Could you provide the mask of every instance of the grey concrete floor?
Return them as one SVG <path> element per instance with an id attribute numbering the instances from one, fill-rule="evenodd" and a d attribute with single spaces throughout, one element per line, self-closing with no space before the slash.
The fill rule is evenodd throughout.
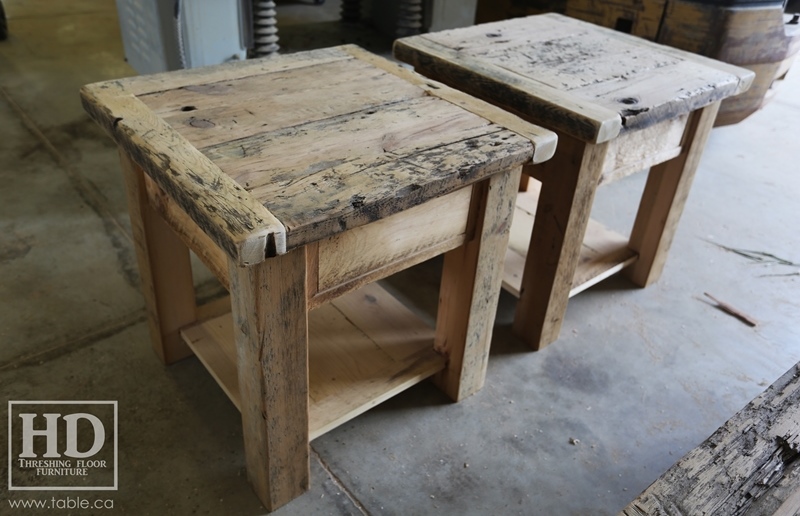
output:
<path id="1" fill-rule="evenodd" d="M 643 291 L 616 277 L 572 299 L 560 340 L 542 351 L 530 353 L 510 332 L 515 300 L 503 293 L 498 311 L 486 388 L 460 404 L 452 404 L 429 383 L 419 385 L 312 442 L 312 489 L 275 514 L 614 514 L 800 358 L 800 267 L 755 262 L 718 246 L 756 250 L 800 264 L 798 141 L 800 126 L 800 64 L 796 66 L 772 103 L 741 124 L 713 131 L 661 282 Z M 260 514 L 265 512 L 246 481 L 239 414 L 196 358 L 163 368 L 150 349 L 115 147 L 82 112 L 77 93 L 81 84 L 134 74 L 123 60 L 114 0 L 4 0 L 11 31 L 10 41 L 0 43 L 0 389 L 7 400 L 119 400 L 120 489 L 114 493 L 83 493 L 84 498 L 113 498 L 116 512 L 128 514 Z M 279 9 L 284 49 L 292 50 L 355 41 L 385 52 L 385 42 L 364 28 L 342 30 L 336 22 L 338 2 L 330 0 L 323 7 L 287 1 Z M 645 176 L 641 173 L 600 190 L 594 215 L 610 226 L 627 232 Z M 389 280 L 389 286 L 431 318 L 435 312 L 439 262 L 433 260 Z M 701 300 L 706 291 L 740 308 L 761 322 L 752 329 Z M 7 509 L 7 499 L 47 499 L 53 493 L 8 491 L 3 487 L 1 514 L 25 514 Z M 201 297 L 212 298 L 222 291 L 202 269 L 196 277 Z M 0 456 L 5 476 L 6 450 Z"/>

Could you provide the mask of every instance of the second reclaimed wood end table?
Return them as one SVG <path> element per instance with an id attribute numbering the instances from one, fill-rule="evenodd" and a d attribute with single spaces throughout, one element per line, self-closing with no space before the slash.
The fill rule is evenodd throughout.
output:
<path id="1" fill-rule="evenodd" d="M 470 395 L 483 386 L 516 190 L 522 164 L 546 160 L 554 154 L 556 135 L 351 45 L 279 57 L 105 82 L 82 88 L 84 108 L 117 141 L 125 174 L 131 220 L 154 348 L 166 364 L 195 353 L 241 411 L 248 477 L 261 501 L 270 511 L 303 493 L 309 485 L 309 441 L 430 376 L 455 401 Z M 436 328 L 430 328 L 374 281 L 443 253 L 445 257 Z M 210 317 L 208 307 L 196 307 L 188 249 L 193 250 L 229 290 L 232 312 Z"/>
<path id="2" fill-rule="evenodd" d="M 412 65 L 420 73 L 488 101 L 558 133 L 559 142 L 555 157 L 541 166 L 526 167 L 525 172 L 542 183 L 539 191 L 520 192 L 505 269 L 504 287 L 519 297 L 513 330 L 535 350 L 557 340 L 569 298 L 621 269 L 637 285 L 645 287 L 659 279 L 703 149 L 722 99 L 746 91 L 753 80 L 754 72 L 556 14 L 546 14 L 421 35 L 395 41 L 394 56 Z M 589 218 L 596 187 L 652 166 L 629 239 L 614 233 Z"/>

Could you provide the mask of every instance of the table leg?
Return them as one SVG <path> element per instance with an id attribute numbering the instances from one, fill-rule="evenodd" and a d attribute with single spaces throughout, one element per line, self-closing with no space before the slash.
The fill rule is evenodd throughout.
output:
<path id="1" fill-rule="evenodd" d="M 467 234 L 472 236 L 465 244 L 445 254 L 434 347 L 448 358 L 447 368 L 434 378 L 437 385 L 453 400 L 458 401 L 478 391 L 484 385 L 493 326 L 501 289 L 503 265 L 520 177 L 519 168 L 495 176 L 474 186 Z"/>
<path id="2" fill-rule="evenodd" d="M 638 286 L 645 287 L 657 281 L 661 274 L 698 165 L 717 114 L 719 102 L 694 112 L 687 124 L 682 141 L 682 151 L 676 158 L 651 168 L 630 237 L 629 247 L 640 255 L 638 260 L 623 273 Z"/>
<path id="3" fill-rule="evenodd" d="M 523 273 L 520 295 L 516 310 L 513 327 L 514 333 L 536 351 L 557 339 L 560 331 L 592 206 L 594 196 L 608 147 L 608 143 L 597 144 L 585 143 L 560 133 L 558 149 L 554 158 L 535 167 L 532 171 L 542 183 L 530 244 Z"/>
<path id="4" fill-rule="evenodd" d="M 121 150 L 120 157 L 126 185 L 128 205 L 138 263 L 142 291 L 145 301 L 151 338 L 155 352 L 166 365 L 191 355 L 191 350 L 184 343 L 179 333 L 179 329 L 196 321 L 195 293 L 193 283 L 189 251 L 186 247 L 148 203 L 143 170 Z"/>
<path id="5" fill-rule="evenodd" d="M 288 502 L 309 489 L 308 339 L 305 247 L 248 267 L 240 267 L 229 261 L 232 305 L 246 462 L 248 477 L 262 503 L 271 511 Z"/>

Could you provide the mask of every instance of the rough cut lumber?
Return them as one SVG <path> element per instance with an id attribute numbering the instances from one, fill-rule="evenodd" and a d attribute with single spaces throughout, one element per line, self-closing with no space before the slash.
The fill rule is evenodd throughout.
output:
<path id="1" fill-rule="evenodd" d="M 241 267 L 230 261 L 230 277 L 234 338 L 237 356 L 238 387 L 241 398 L 240 406 L 248 477 L 256 493 L 270 512 L 308 490 L 310 473 L 308 440 L 308 319 L 305 288 L 305 249 L 298 249 L 253 266 Z"/>
<path id="2" fill-rule="evenodd" d="M 769 502 L 775 514 L 794 515 L 800 511 L 798 496 L 800 485 L 796 471 L 800 454 L 800 364 L 793 367 L 766 390 L 736 414 L 705 441 L 686 455 L 651 485 L 621 512 L 620 516 L 760 515 L 771 514 L 759 500 L 763 498 L 772 498 Z M 786 486 L 788 481 L 790 488 L 777 491 L 774 486 Z"/>

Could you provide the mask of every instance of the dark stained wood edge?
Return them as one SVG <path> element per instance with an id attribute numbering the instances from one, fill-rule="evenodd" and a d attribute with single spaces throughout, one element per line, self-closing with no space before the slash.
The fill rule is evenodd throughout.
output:
<path id="1" fill-rule="evenodd" d="M 184 138 L 134 96 L 130 94 L 116 81 L 84 86 L 81 90 L 82 106 L 96 122 L 100 124 L 117 143 L 192 219 L 205 232 L 239 265 L 252 265 L 264 261 L 267 257 L 286 253 L 286 230 L 279 220 Z M 169 157 L 178 155 L 181 159 L 173 159 Z"/>
<path id="2" fill-rule="evenodd" d="M 699 514 L 744 515 L 752 503 L 769 491 L 800 458 L 800 364 L 796 364 L 764 392 L 752 401 L 696 448 L 687 454 L 620 512 L 620 516 L 692 515 Z"/>

